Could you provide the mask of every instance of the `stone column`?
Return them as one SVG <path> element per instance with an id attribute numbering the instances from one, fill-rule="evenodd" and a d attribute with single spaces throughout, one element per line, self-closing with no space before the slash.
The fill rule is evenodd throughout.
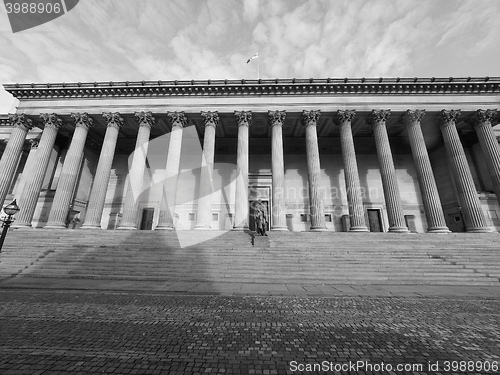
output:
<path id="1" fill-rule="evenodd" d="M 248 180 L 249 158 L 249 126 L 251 125 L 252 117 L 251 111 L 235 111 L 235 114 L 238 127 L 237 165 L 236 195 L 235 202 L 235 209 L 233 230 L 243 230 L 248 228 L 249 205 L 248 196 Z"/>
<path id="2" fill-rule="evenodd" d="M 285 182 L 283 145 L 282 128 L 285 121 L 286 113 L 285 111 L 268 111 L 269 120 L 272 128 L 272 229 L 274 231 L 289 231 L 286 222 Z"/>
<path id="3" fill-rule="evenodd" d="M 85 221 L 81 229 L 101 229 L 101 221 L 110 175 L 112 165 L 114 157 L 119 130 L 124 125 L 124 121 L 118 112 L 114 113 L 104 113 L 102 114 L 107 124 L 107 130 L 104 138 L 95 176 L 85 217 Z"/>
<path id="4" fill-rule="evenodd" d="M 389 222 L 389 232 L 410 233 L 405 222 L 402 204 L 391 150 L 386 127 L 386 121 L 390 114 L 390 110 L 373 110 L 367 120 L 373 127 L 382 181 L 384 194 Z"/>
<path id="5" fill-rule="evenodd" d="M 9 119 L 10 123 L 13 127 L 10 137 L 0 161 L 0 209 L 2 209 L 6 195 L 7 196 L 14 174 L 15 174 L 19 159 L 24 143 L 28 131 L 32 129 L 33 125 L 31 119 L 27 118 L 25 114 L 10 114 Z"/>
<path id="6" fill-rule="evenodd" d="M 213 178 L 212 180 L 215 149 L 215 131 L 216 127 L 219 123 L 219 117 L 217 111 L 213 112 L 202 112 L 201 114 L 204 119 L 205 127 L 204 141 L 199 190 L 198 199 L 197 221 L 195 229 L 208 230 L 210 229 L 211 216 L 211 195 L 213 191 Z"/>
<path id="7" fill-rule="evenodd" d="M 128 189 L 125 198 L 122 219 L 117 229 L 124 230 L 130 230 L 137 229 L 138 203 L 139 196 L 142 191 L 144 173 L 146 165 L 146 159 L 148 150 L 151 127 L 155 124 L 155 119 L 151 112 L 136 112 L 135 115 L 138 119 L 139 127 L 137 138 L 129 173 L 129 178 Z"/>
<path id="8" fill-rule="evenodd" d="M 476 131 L 489 173 L 492 180 L 494 192 L 495 192 L 498 201 L 500 204 L 500 147 L 492 129 L 492 122 L 496 116 L 496 110 L 477 110 L 471 121 Z"/>
<path id="9" fill-rule="evenodd" d="M 489 232 L 492 230 L 487 226 L 486 221 L 473 180 L 472 174 L 469 167 L 463 147 L 460 140 L 456 126 L 456 120 L 460 114 L 460 110 L 442 110 L 440 114 L 441 125 L 441 129 L 448 158 L 457 190 L 458 196 L 458 201 L 461 207 L 467 232 Z"/>
<path id="10" fill-rule="evenodd" d="M 187 118 L 184 112 L 168 112 L 168 116 L 172 125 L 168 150 L 165 174 L 162 193 L 162 197 L 160 209 L 159 221 L 156 230 L 174 230 L 173 219 L 173 215 L 175 212 L 177 185 L 180 161 L 182 141 L 183 127 L 187 125 Z"/>
<path id="11" fill-rule="evenodd" d="M 70 116 L 75 120 L 76 125 L 70 146 L 66 155 L 59 180 L 57 185 L 55 194 L 47 223 L 44 228 L 49 229 L 55 229 L 66 228 L 66 221 L 74 190 L 78 177 L 79 170 L 83 157 L 85 143 L 89 128 L 93 126 L 93 119 L 86 113 L 74 113 Z"/>
<path id="12" fill-rule="evenodd" d="M 50 156 L 59 130 L 63 125 L 62 120 L 54 113 L 52 114 L 41 114 L 40 116 L 44 123 L 44 129 L 38 145 L 37 156 L 35 163 L 30 173 L 30 175 L 26 180 L 19 202 L 20 211 L 15 224 L 16 227 L 31 227 L 31 224 L 47 169 L 50 160 Z"/>
<path id="13" fill-rule="evenodd" d="M 431 165 L 421 127 L 421 120 L 425 113 L 425 110 L 407 110 L 403 118 L 403 122 L 407 130 L 418 180 L 427 221 L 427 233 L 450 233 L 446 223 L 437 187 Z"/>
<path id="14" fill-rule="evenodd" d="M 40 138 L 39 136 L 36 138 L 30 138 L 25 141 L 22 153 L 27 153 L 28 155 L 23 169 L 21 175 L 21 177 L 17 186 L 16 191 L 13 191 L 14 195 L 19 196 L 22 192 L 23 189 L 26 184 L 26 181 L 30 178 L 33 168 L 36 163 L 36 154 Z"/>
<path id="15" fill-rule="evenodd" d="M 340 135 L 341 147 L 344 169 L 346 189 L 348 203 L 350 222 L 350 232 L 367 232 L 369 231 L 366 225 L 365 217 L 357 164 L 351 125 L 352 120 L 357 113 L 353 110 L 337 110 L 337 118 L 340 129 Z"/>
<path id="16" fill-rule="evenodd" d="M 308 173 L 309 193 L 309 200 L 311 220 L 311 231 L 321 231 L 326 230 L 326 228 L 323 197 L 321 193 L 321 175 L 319 151 L 316 126 L 320 115 L 320 111 L 305 111 L 304 109 L 302 116 L 302 124 L 306 127 L 305 131 L 306 135 L 306 146 Z"/>

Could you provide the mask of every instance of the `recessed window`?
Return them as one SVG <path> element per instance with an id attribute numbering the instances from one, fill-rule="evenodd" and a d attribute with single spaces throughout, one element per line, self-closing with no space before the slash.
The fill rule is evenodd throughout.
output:
<path id="1" fill-rule="evenodd" d="M 332 214 L 325 214 L 325 222 L 332 222 Z"/>
<path id="2" fill-rule="evenodd" d="M 301 222 L 307 222 L 309 221 L 308 218 L 309 215 L 307 214 L 300 214 L 300 218 Z"/>
<path id="3" fill-rule="evenodd" d="M 488 217 L 492 219 L 498 219 L 498 216 L 496 211 L 494 210 L 488 210 Z"/>
<path id="4" fill-rule="evenodd" d="M 212 213 L 212 221 L 219 221 L 219 214 L 217 213 Z"/>
<path id="5" fill-rule="evenodd" d="M 188 220 L 190 221 L 194 221 L 195 219 L 195 213 L 189 213 L 188 216 Z"/>

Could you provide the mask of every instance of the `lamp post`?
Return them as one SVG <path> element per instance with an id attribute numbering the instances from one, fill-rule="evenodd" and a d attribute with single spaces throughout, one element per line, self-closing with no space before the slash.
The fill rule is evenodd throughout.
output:
<path id="1" fill-rule="evenodd" d="M 13 215 L 15 215 L 20 209 L 17 205 L 16 200 L 14 200 L 14 201 L 5 207 L 4 206 L 4 211 L 7 216 L 0 219 L 3 222 L 2 227 L 3 228 L 2 233 L 0 239 L 0 253 L 3 246 L 4 241 L 8 230 L 10 226 L 14 220 Z"/>

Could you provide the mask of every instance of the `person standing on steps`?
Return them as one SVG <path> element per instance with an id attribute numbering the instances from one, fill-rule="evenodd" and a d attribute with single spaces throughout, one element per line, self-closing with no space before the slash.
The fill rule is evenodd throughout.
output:
<path id="1" fill-rule="evenodd" d="M 259 199 L 255 207 L 254 215 L 256 230 L 257 234 L 260 234 L 262 236 L 268 236 L 266 232 L 267 225 L 268 221 L 268 216 L 267 209 L 266 205 L 263 204 L 262 200 Z"/>

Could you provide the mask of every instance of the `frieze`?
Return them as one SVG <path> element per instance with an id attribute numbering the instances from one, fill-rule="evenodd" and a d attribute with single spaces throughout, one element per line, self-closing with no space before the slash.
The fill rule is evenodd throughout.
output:
<path id="1" fill-rule="evenodd" d="M 96 82 L 84 83 L 5 84 L 4 88 L 15 97 L 19 99 L 78 98 L 128 97 L 206 96 L 270 95 L 337 95 L 341 94 L 358 95 L 420 95 L 451 94 L 460 95 L 467 94 L 500 93 L 500 77 L 488 77 L 436 78 L 336 78 L 314 79 L 270 79 L 248 80 L 201 80 L 179 81 Z"/>

